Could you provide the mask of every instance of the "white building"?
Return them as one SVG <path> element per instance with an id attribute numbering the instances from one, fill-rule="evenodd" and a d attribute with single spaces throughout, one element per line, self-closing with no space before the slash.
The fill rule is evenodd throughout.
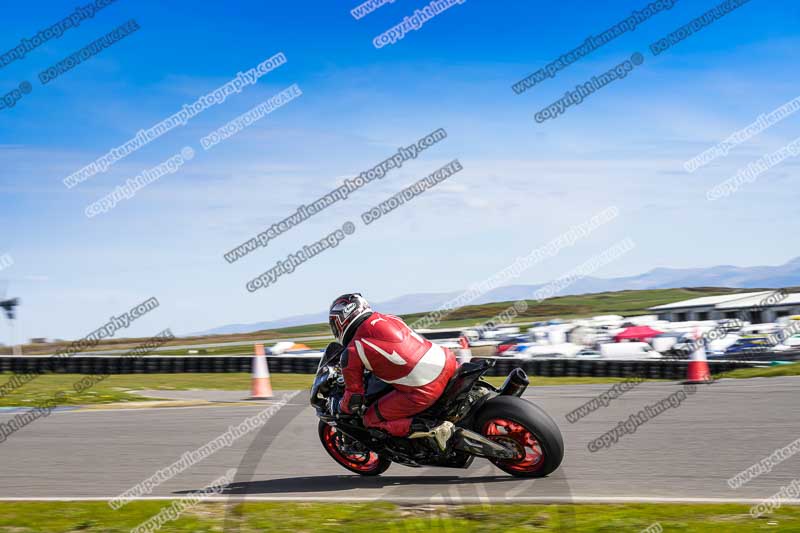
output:
<path id="1" fill-rule="evenodd" d="M 775 322 L 779 317 L 793 315 L 800 315 L 800 293 L 786 293 L 779 291 L 759 291 L 697 298 L 648 308 L 652 312 L 658 314 L 659 319 L 677 322 L 693 320 L 717 320 L 727 318 L 737 318 L 754 323 Z"/>

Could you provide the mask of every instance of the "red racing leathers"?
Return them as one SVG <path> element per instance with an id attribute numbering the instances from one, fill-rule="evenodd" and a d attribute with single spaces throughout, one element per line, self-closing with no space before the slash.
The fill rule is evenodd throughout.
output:
<path id="1" fill-rule="evenodd" d="M 346 363 L 343 368 L 346 390 L 340 406 L 344 412 L 349 412 L 350 398 L 355 394 L 364 394 L 364 370 L 370 370 L 374 376 L 392 385 L 395 389 L 370 406 L 364 417 L 365 426 L 381 428 L 396 436 L 404 436 L 409 433 L 412 417 L 434 404 L 438 399 L 457 368 L 458 364 L 452 352 L 423 338 L 411 329 L 398 317 L 373 312 L 357 329 L 347 346 Z"/>

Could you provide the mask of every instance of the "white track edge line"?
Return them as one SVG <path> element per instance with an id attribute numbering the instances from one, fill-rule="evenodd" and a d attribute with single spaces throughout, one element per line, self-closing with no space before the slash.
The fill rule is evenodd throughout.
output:
<path id="1" fill-rule="evenodd" d="M 519 503 L 657 503 L 715 504 L 755 504 L 764 502 L 766 498 L 702 498 L 680 497 L 649 497 L 621 496 L 617 497 L 601 496 L 579 496 L 577 497 L 548 497 L 488 498 L 489 502 L 498 504 Z M 332 496 L 306 496 L 302 497 L 247 495 L 205 497 L 202 502 L 269 502 L 273 501 L 284 502 L 363 502 L 386 501 L 393 503 L 463 504 L 486 503 L 487 498 L 469 497 L 405 497 L 390 497 L 384 501 L 384 495 L 376 497 Z M 109 501 L 115 497 L 23 497 L 0 497 L 0 502 L 54 502 Z M 169 496 L 153 496 L 136 498 L 131 501 L 169 501 L 182 499 L 186 496 L 167 495 Z M 781 504 L 800 505 L 800 499 L 783 500 Z"/>

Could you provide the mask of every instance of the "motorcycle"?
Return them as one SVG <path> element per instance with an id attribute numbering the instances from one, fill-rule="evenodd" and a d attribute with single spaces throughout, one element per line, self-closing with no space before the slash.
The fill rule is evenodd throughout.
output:
<path id="1" fill-rule="evenodd" d="M 432 466 L 468 469 L 476 456 L 486 458 L 502 470 L 514 476 L 535 478 L 547 476 L 558 468 L 562 461 L 564 452 L 562 434 L 551 417 L 539 407 L 520 397 L 530 383 L 523 369 L 514 369 L 500 388 L 496 388 L 481 377 L 495 365 L 493 359 L 462 363 L 435 404 L 414 417 L 415 425 L 421 424 L 430 429 L 446 422 L 454 424 L 454 432 L 444 450 L 431 433 L 418 432 L 406 437 L 394 437 L 378 429 L 365 427 L 359 415 L 369 406 L 394 388 L 368 373 L 366 380 L 365 408 L 355 415 L 343 415 L 336 406 L 344 393 L 345 384 L 341 369 L 342 348 L 337 349 L 329 349 L 321 359 L 311 390 L 310 401 L 317 411 L 319 439 L 327 452 L 340 466 L 363 476 L 376 476 L 386 471 L 392 463 L 413 467 Z"/>

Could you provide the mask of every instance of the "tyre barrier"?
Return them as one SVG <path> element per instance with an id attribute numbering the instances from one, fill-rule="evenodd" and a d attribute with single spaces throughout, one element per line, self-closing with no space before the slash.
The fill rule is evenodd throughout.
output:
<path id="1" fill-rule="evenodd" d="M 252 368 L 252 356 L 148 356 L 139 358 L 116 356 L 82 356 L 58 359 L 47 356 L 10 357 L 4 355 L 0 360 L 0 373 L 58 373 L 90 375 L 95 374 L 202 373 L 250 373 Z M 684 379 L 687 374 L 688 361 L 660 360 L 590 360 L 545 358 L 529 360 L 485 357 L 472 359 L 495 359 L 495 365 L 486 374 L 492 376 L 505 376 L 515 368 L 522 368 L 528 375 L 551 377 L 626 377 L 639 376 L 658 379 Z M 267 360 L 270 373 L 287 373 L 310 374 L 316 373 L 320 358 L 316 356 L 269 356 Z M 754 366 L 755 362 L 741 361 L 708 361 L 709 366 L 713 374 Z"/>
<path id="2" fill-rule="evenodd" d="M 514 368 L 522 368 L 529 376 L 556 377 L 632 377 L 637 376 L 654 379 L 685 379 L 687 375 L 688 361 L 634 360 L 590 360 L 568 359 L 545 359 L 523 360 L 508 358 L 493 358 L 497 362 L 487 375 L 502 376 L 509 374 Z M 708 361 L 712 374 L 726 373 L 739 368 L 753 367 L 754 363 L 741 361 Z"/>

